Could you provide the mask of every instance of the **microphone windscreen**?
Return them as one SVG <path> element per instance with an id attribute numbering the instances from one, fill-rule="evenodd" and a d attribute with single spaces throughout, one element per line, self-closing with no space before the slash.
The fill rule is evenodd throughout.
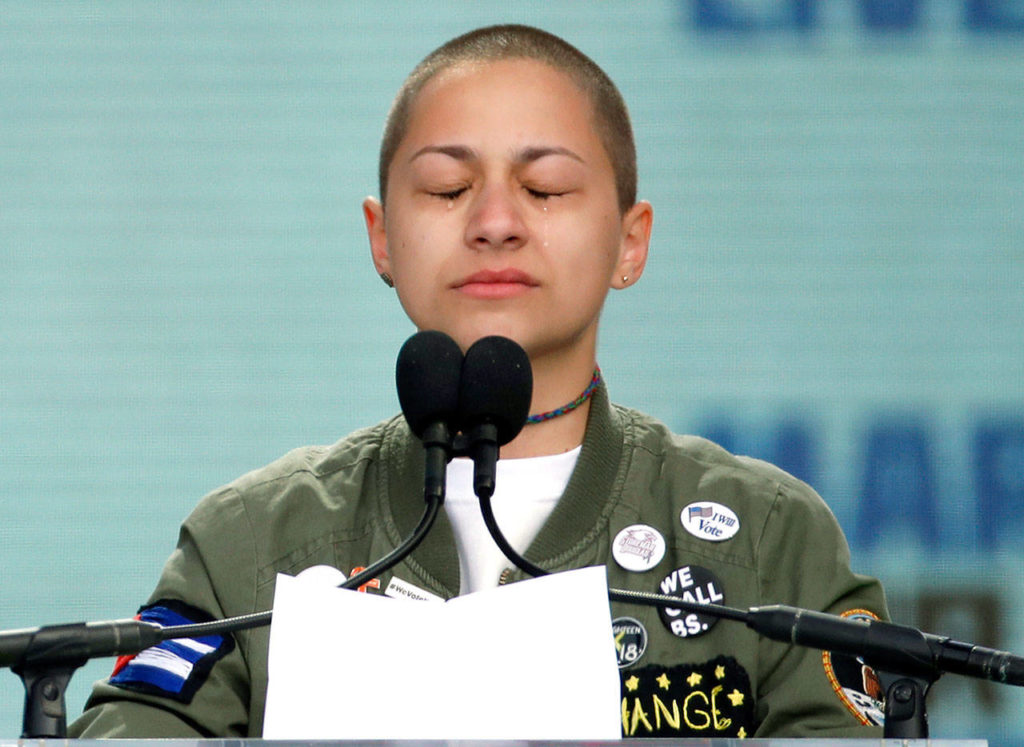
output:
<path id="1" fill-rule="evenodd" d="M 396 380 L 398 396 L 402 411 L 413 433 L 421 439 L 427 426 L 439 422 L 445 422 L 452 430 L 458 413 L 460 379 L 463 361 L 463 355 L 456 342 L 450 336 L 438 331 L 422 331 L 415 334 L 405 342 L 399 352 L 396 367 Z"/>
<path id="2" fill-rule="evenodd" d="M 502 336 L 488 336 L 477 341 L 467 351 L 462 367 L 459 403 L 459 424 L 464 433 L 475 425 L 490 423 L 497 427 L 499 446 L 508 443 L 520 432 L 527 419 L 532 396 L 532 371 L 527 354 L 516 342 Z"/>

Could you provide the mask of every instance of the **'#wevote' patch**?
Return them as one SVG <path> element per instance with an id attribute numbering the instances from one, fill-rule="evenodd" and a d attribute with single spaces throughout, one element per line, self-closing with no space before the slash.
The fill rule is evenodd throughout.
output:
<path id="1" fill-rule="evenodd" d="M 714 659 L 698 664 L 685 664 L 668 667 L 654 665 L 620 671 L 622 732 L 624 737 L 700 737 L 709 738 L 750 736 L 754 730 L 754 704 L 748 674 L 733 657 L 718 656 Z"/>
<path id="2" fill-rule="evenodd" d="M 850 654 L 838 652 L 823 651 L 822 656 L 825 672 L 834 691 L 853 716 L 862 724 L 878 726 L 884 724 L 884 691 L 875 671 L 860 658 Z M 862 609 L 853 609 L 842 613 L 841 617 L 867 621 L 880 619 L 873 613 Z"/>
<path id="3" fill-rule="evenodd" d="M 214 664 L 234 648 L 234 639 L 228 635 L 212 635 L 203 637 L 166 640 L 135 655 L 119 657 L 108 682 L 124 689 L 170 698 L 186 703 L 190 703 L 195 693 L 207 678 Z M 135 619 L 167 626 L 185 625 L 209 621 L 212 617 L 203 611 L 175 600 L 161 600 L 155 604 L 142 608 Z"/>

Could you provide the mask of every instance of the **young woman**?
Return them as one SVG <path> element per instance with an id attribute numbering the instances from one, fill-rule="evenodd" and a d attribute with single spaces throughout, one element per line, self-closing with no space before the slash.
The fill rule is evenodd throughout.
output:
<path id="1" fill-rule="evenodd" d="M 414 70 L 398 94 L 387 122 L 380 158 L 380 199 L 367 199 L 363 206 L 374 265 L 418 329 L 447 332 L 463 350 L 487 334 L 512 338 L 527 351 L 534 378 L 531 422 L 502 450 L 494 509 L 515 547 L 549 571 L 606 564 L 610 585 L 744 607 L 780 603 L 849 615 L 886 615 L 878 582 L 851 573 L 846 541 L 827 507 L 810 488 L 768 464 L 734 456 L 701 438 L 676 436 L 652 417 L 611 404 L 595 358 L 600 314 L 607 292 L 632 287 L 644 271 L 652 223 L 652 206 L 636 200 L 636 159 L 627 110 L 615 87 L 599 67 L 565 41 L 534 28 L 504 26 L 475 30 L 440 47 Z M 421 513 L 422 448 L 399 415 L 327 447 L 300 449 L 206 497 L 184 524 L 178 546 L 142 616 L 159 621 L 232 616 L 270 608 L 275 575 L 326 563 L 348 573 L 379 558 L 409 533 Z M 625 736 L 879 736 L 877 691 L 871 670 L 850 659 L 768 641 L 738 625 L 691 613 L 613 603 L 614 636 L 622 678 L 621 717 Z M 207 641 L 199 654 L 169 647 L 120 663 L 109 681 L 98 684 L 84 716 L 73 726 L 75 736 L 260 736 L 266 688 L 267 630 Z M 378 581 L 381 591 L 395 582 L 445 598 L 520 578 L 482 528 L 465 465 L 450 464 L 447 510 L 421 547 Z M 557 667 L 557 651 L 537 661 L 538 678 Z M 174 671 L 159 661 L 185 656 L 189 666 Z"/>

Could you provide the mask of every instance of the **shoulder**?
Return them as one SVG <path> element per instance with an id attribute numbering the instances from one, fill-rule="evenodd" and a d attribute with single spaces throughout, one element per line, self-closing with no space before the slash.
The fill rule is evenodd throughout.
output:
<path id="1" fill-rule="evenodd" d="M 350 558 L 338 548 L 356 548 L 351 552 L 361 554 L 371 542 L 381 522 L 382 466 L 391 450 L 390 443 L 405 444 L 408 431 L 402 418 L 394 418 L 355 432 L 329 446 L 309 446 L 293 450 L 269 464 L 246 474 L 203 497 L 182 524 L 177 547 L 170 557 L 155 597 L 179 598 L 209 611 L 218 609 L 209 599 L 198 599 L 190 589 L 198 580 L 207 576 L 226 615 L 266 608 L 272 601 L 273 580 L 278 572 L 294 574 L 309 566 L 322 564 L 351 567 Z"/>
<path id="2" fill-rule="evenodd" d="M 241 493 L 259 492 L 268 489 L 272 491 L 281 482 L 307 475 L 312 479 L 328 479 L 336 473 L 348 473 L 378 460 L 384 443 L 387 438 L 399 437 L 401 417 L 397 416 L 372 426 L 355 431 L 333 444 L 326 446 L 307 446 L 294 449 L 269 464 L 245 474 L 225 486 Z"/>
<path id="3" fill-rule="evenodd" d="M 199 508 L 215 506 L 233 496 L 248 502 L 273 502 L 287 499 L 296 489 L 326 482 L 349 479 L 379 462 L 386 441 L 402 437 L 401 417 L 395 417 L 353 432 L 331 445 L 315 445 L 299 447 L 288 452 L 268 464 L 244 474 L 204 497 Z"/>
<path id="4" fill-rule="evenodd" d="M 784 500 L 816 503 L 822 501 L 807 484 L 771 463 L 752 457 L 733 454 L 717 444 L 700 436 L 674 433 L 661 421 L 637 410 L 616 405 L 614 409 L 623 426 L 625 444 L 632 457 L 649 467 L 656 467 L 664 478 L 686 482 L 696 481 L 696 488 L 757 495 L 772 502 L 781 494 Z"/>
<path id="5" fill-rule="evenodd" d="M 249 539 L 272 558 L 292 546 L 305 546 L 310 537 L 351 532 L 367 525 L 376 505 L 374 498 L 379 492 L 378 477 L 389 442 L 404 443 L 408 432 L 403 419 L 396 417 L 354 432 L 330 446 L 308 446 L 295 449 L 263 467 L 250 472 L 206 495 L 185 521 L 184 529 L 195 537 Z"/>
<path id="6" fill-rule="evenodd" d="M 804 529 L 815 527 L 834 537 L 839 531 L 832 512 L 816 491 L 804 482 L 769 462 L 751 457 L 733 454 L 712 441 L 698 436 L 673 433 L 662 421 L 636 410 L 615 405 L 615 413 L 623 428 L 625 452 L 630 462 L 628 483 L 646 485 L 638 500 L 651 500 L 663 506 L 671 506 L 677 527 L 686 528 L 686 522 L 680 518 L 683 511 L 692 508 L 695 518 L 701 509 L 725 507 L 735 515 L 743 529 L 744 542 L 731 544 L 745 545 L 750 556 L 756 555 L 760 545 L 769 534 L 768 527 L 772 524 Z"/>

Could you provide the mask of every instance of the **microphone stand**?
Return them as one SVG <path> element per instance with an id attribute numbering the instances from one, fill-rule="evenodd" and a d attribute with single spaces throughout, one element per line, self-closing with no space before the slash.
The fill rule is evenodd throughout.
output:
<path id="1" fill-rule="evenodd" d="M 135 654 L 166 640 L 228 633 L 270 625 L 272 610 L 257 613 L 203 623 L 164 627 L 157 624 L 130 619 L 101 622 L 64 624 L 0 632 L 0 668 L 8 667 L 22 679 L 26 692 L 21 738 L 66 738 L 66 689 L 74 672 L 90 659 Z M 401 544 L 385 556 L 338 586 L 353 590 L 380 573 L 389 569 L 408 556 L 429 532 L 443 502 L 444 494 L 442 490 L 427 490 L 427 505 L 417 527 Z"/>
<path id="2" fill-rule="evenodd" d="M 747 627 L 768 638 L 796 645 L 845 653 L 862 658 L 875 669 L 886 688 L 883 735 L 887 739 L 924 739 L 929 737 L 925 699 L 932 684 L 946 671 L 1024 687 L 1024 658 L 926 633 L 912 627 L 879 621 L 863 621 L 782 605 L 771 605 L 743 610 L 722 605 L 691 602 L 673 596 L 628 590 L 608 589 L 611 601 L 681 609 L 744 623 Z M 518 554 L 501 532 L 494 517 L 489 493 L 478 495 L 485 524 L 499 548 L 516 567 L 533 577 L 549 573 Z"/>

